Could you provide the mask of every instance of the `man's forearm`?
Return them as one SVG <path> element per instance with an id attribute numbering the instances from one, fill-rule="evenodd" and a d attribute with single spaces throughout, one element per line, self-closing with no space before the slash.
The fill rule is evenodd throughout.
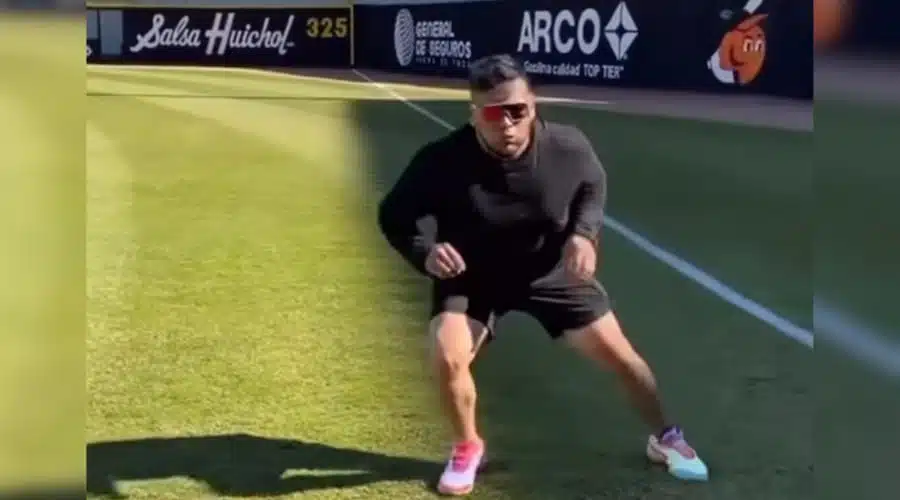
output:
<path id="1" fill-rule="evenodd" d="M 381 231 L 391 246 L 409 263 L 422 274 L 426 273 L 425 260 L 435 242 L 437 235 L 437 224 L 432 205 L 436 191 L 440 186 L 441 177 L 434 168 L 437 164 L 431 156 L 428 149 L 423 149 L 418 152 L 379 205 L 378 220 Z"/>
<path id="2" fill-rule="evenodd" d="M 574 219 L 573 229 L 573 233 L 584 237 L 597 244 L 602 226 L 605 208 L 605 185 L 601 182 L 594 181 L 584 184 L 574 203 L 573 215 Z"/>
<path id="3" fill-rule="evenodd" d="M 399 206 L 392 197 L 387 197 L 379 207 L 378 221 L 381 231 L 390 245 L 408 262 L 421 273 L 425 273 L 425 261 L 428 254 L 435 242 L 436 234 L 436 222 L 433 216 L 417 217 L 406 209 L 410 207 Z"/>

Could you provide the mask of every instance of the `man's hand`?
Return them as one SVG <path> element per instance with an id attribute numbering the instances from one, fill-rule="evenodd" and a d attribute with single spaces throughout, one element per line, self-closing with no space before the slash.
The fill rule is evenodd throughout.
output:
<path id="1" fill-rule="evenodd" d="M 457 276 L 466 271 L 466 265 L 460 254 L 448 243 L 439 243 L 432 248 L 426 259 L 425 266 L 426 270 L 432 275 L 440 279 L 445 279 Z"/>
<path id="2" fill-rule="evenodd" d="M 597 253 L 594 243 L 587 238 L 577 234 L 570 237 L 566 243 L 564 250 L 565 268 L 575 277 L 585 281 L 593 278 L 596 270 L 597 258 Z"/>

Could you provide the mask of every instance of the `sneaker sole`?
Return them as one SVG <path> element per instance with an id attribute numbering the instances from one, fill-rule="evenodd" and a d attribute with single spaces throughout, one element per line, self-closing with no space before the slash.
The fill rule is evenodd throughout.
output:
<path id="1" fill-rule="evenodd" d="M 653 445 L 648 443 L 646 450 L 646 454 L 648 459 L 655 463 L 668 466 L 668 460 L 665 454 L 657 450 Z"/>
<path id="2" fill-rule="evenodd" d="M 666 466 L 670 474 L 679 479 L 687 481 L 696 481 L 703 482 L 708 481 L 708 475 L 694 473 L 690 471 L 680 470 L 673 470 L 669 462 L 666 454 L 656 449 L 652 444 L 648 443 L 646 451 L 646 454 L 649 460 L 654 463 Z"/>
<path id="3" fill-rule="evenodd" d="M 449 486 L 439 483 L 436 488 L 439 494 L 449 496 L 464 496 L 470 494 L 474 489 L 474 484 L 462 487 L 455 487 Z M 487 455 L 483 454 L 480 462 L 476 470 L 479 473 L 483 472 L 487 466 L 488 462 Z"/>
<path id="4" fill-rule="evenodd" d="M 439 494 L 447 496 L 464 496 L 470 494 L 474 489 L 474 485 L 472 485 L 465 487 L 456 488 L 439 484 L 437 489 Z"/>

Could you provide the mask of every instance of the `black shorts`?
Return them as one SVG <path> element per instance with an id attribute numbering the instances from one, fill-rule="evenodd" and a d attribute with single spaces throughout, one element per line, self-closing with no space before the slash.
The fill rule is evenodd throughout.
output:
<path id="1" fill-rule="evenodd" d="M 495 333 L 495 321 L 510 311 L 518 311 L 530 315 L 538 321 L 552 338 L 557 339 L 567 330 L 582 328 L 605 315 L 610 309 L 609 298 L 604 288 L 597 280 L 581 281 L 568 276 L 563 272 L 556 272 L 548 276 L 530 283 L 516 284 L 509 280 L 492 280 L 464 273 L 460 277 L 447 280 L 436 280 L 433 287 L 432 306 L 432 317 L 444 312 L 461 312 L 486 326 L 492 337 Z"/>

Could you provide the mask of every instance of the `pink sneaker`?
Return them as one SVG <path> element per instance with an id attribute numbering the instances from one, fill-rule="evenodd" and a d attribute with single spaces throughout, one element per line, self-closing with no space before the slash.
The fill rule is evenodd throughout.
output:
<path id="1" fill-rule="evenodd" d="M 469 441 L 455 444 L 450 458 L 438 484 L 438 492 L 445 495 L 460 496 L 470 494 L 474 488 L 475 479 L 484 458 L 484 443 L 477 441 Z"/>

